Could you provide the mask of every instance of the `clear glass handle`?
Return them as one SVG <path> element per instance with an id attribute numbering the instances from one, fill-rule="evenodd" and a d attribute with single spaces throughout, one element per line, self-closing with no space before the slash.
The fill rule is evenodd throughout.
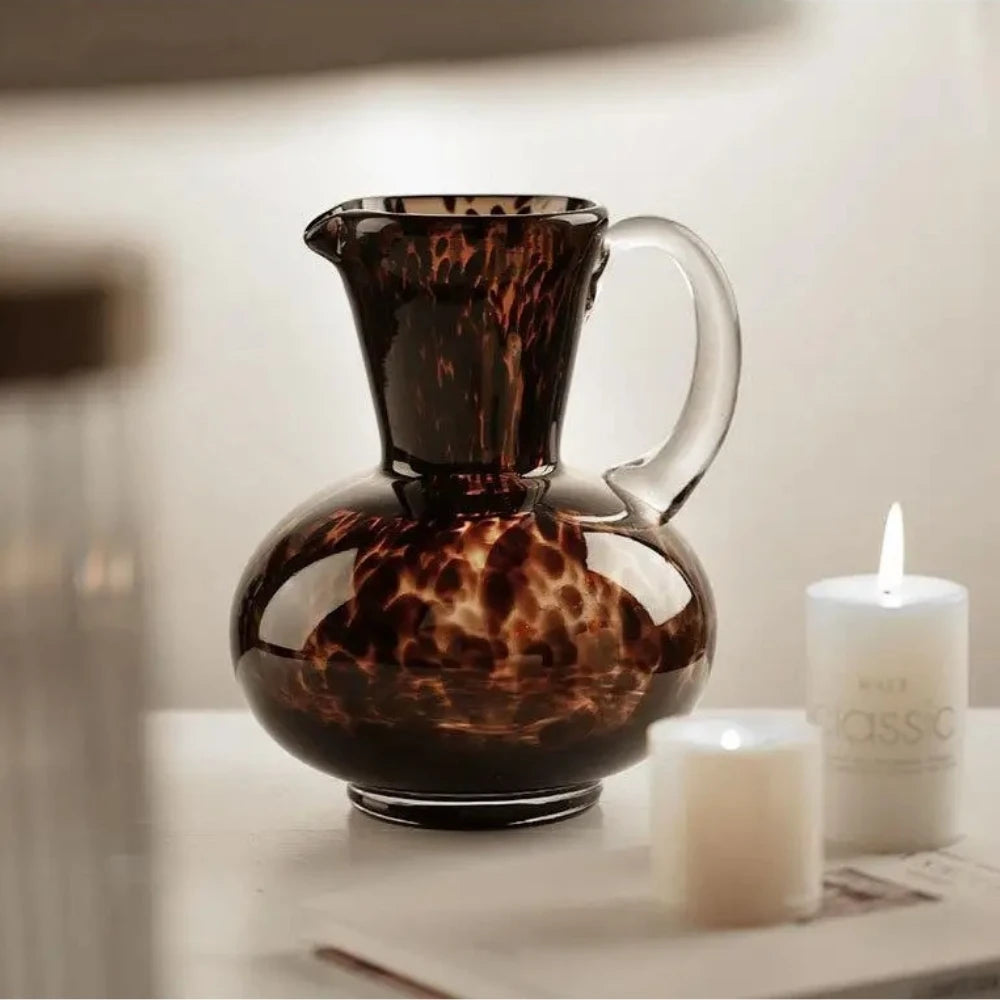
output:
<path id="1" fill-rule="evenodd" d="M 606 244 L 610 254 L 639 247 L 656 247 L 666 252 L 684 275 L 694 302 L 697 342 L 692 382 L 685 403 L 671 435 L 659 446 L 644 456 L 608 470 L 604 477 L 612 487 L 640 506 L 651 517 L 663 524 L 681 507 L 716 455 L 728 431 L 736 402 L 741 360 L 740 328 L 735 300 L 728 279 L 714 255 L 696 234 L 676 222 L 650 216 L 629 218 L 616 223 L 607 231 Z"/>

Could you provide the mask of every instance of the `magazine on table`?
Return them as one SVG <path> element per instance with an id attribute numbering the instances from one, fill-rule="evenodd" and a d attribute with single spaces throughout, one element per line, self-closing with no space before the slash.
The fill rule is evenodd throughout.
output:
<path id="1" fill-rule="evenodd" d="M 821 912 L 808 920 L 773 927 L 720 931 L 683 930 L 668 924 L 648 892 L 648 850 L 640 845 L 613 850 L 548 850 L 515 860 L 508 856 L 466 870 L 432 866 L 375 882 L 366 893 L 331 894 L 309 904 L 304 936 L 318 959 L 362 968 L 406 995 L 449 997 L 694 997 L 698 996 L 975 997 L 1000 995 L 1000 846 L 968 838 L 946 850 L 903 856 L 844 857 L 827 863 Z"/>

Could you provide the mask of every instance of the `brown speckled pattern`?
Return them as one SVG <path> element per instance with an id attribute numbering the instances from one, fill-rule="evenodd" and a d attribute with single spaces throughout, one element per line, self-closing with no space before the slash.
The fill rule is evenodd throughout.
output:
<path id="1" fill-rule="evenodd" d="M 382 469 L 321 496 L 277 527 L 248 565 L 234 605 L 233 644 L 238 676 L 257 715 L 287 749 L 323 769 L 368 787 L 435 793 L 517 793 L 594 781 L 642 756 L 645 727 L 657 717 L 690 709 L 704 684 L 714 645 L 714 611 L 707 582 L 695 557 L 671 528 L 647 524 L 599 479 L 573 476 L 558 464 L 558 439 L 571 363 L 594 272 L 601 264 L 602 211 L 555 198 L 555 215 L 534 215 L 552 200 L 427 198 L 351 203 L 357 207 L 316 221 L 306 239 L 341 268 L 354 306 L 385 443 Z M 671 586 L 683 595 L 666 616 L 655 608 Z M 491 216 L 492 206 L 526 214 Z"/>
<path id="2" fill-rule="evenodd" d="M 307 545 L 318 554 L 355 550 L 350 596 L 319 620 L 298 651 L 302 665 L 281 678 L 273 695 L 286 705 L 347 729 L 366 723 L 394 725 L 403 720 L 505 740 L 536 742 L 566 726 L 582 731 L 622 725 L 633 713 L 655 671 L 683 668 L 703 656 L 706 636 L 701 607 L 694 599 L 672 619 L 656 625 L 636 598 L 612 580 L 587 569 L 586 541 L 579 525 L 538 514 L 512 518 L 486 517 L 429 527 L 401 518 L 370 517 L 355 511 L 337 511 Z M 283 580 L 290 565 L 304 556 L 288 541 L 266 566 L 265 574 Z M 254 625 L 263 609 L 258 602 L 245 624 L 244 642 L 255 642 Z"/>
<path id="3" fill-rule="evenodd" d="M 357 318 L 389 462 L 420 472 L 447 466 L 526 471 L 545 463 L 555 450 L 581 318 L 601 251 L 606 220 L 598 210 L 552 215 L 494 215 L 505 200 L 408 198 L 420 208 L 451 207 L 455 216 L 371 215 L 360 209 L 338 213 L 311 226 L 306 241 L 340 266 Z M 515 213 L 538 208 L 530 198 L 511 197 L 509 206 Z M 398 206 L 402 199 L 385 200 Z"/>

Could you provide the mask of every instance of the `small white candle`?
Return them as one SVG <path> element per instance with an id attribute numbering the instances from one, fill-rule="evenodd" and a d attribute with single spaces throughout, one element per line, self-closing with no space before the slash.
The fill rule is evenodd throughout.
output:
<path id="1" fill-rule="evenodd" d="M 823 729 L 826 840 L 859 851 L 880 852 L 925 850 L 943 846 L 958 838 L 960 771 L 968 693 L 968 596 L 965 588 L 947 580 L 905 575 L 902 514 L 896 504 L 887 519 L 879 575 L 843 577 L 815 582 L 807 590 L 808 700 L 810 717 Z"/>
<path id="2" fill-rule="evenodd" d="M 704 717 L 663 719 L 648 729 L 651 784 L 651 855 L 655 896 L 669 913 L 678 920 L 699 926 L 730 927 L 758 925 L 799 918 L 815 912 L 821 899 L 822 839 L 819 732 L 802 720 L 764 715 L 741 718 Z"/>

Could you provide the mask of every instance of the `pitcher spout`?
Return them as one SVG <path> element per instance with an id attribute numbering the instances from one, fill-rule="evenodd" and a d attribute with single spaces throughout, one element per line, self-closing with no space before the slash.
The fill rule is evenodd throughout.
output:
<path id="1" fill-rule="evenodd" d="M 325 212 L 309 223 L 304 233 L 304 241 L 309 248 L 318 254 L 336 265 L 341 264 L 345 227 L 339 215 L 340 208 L 338 207 Z"/>

